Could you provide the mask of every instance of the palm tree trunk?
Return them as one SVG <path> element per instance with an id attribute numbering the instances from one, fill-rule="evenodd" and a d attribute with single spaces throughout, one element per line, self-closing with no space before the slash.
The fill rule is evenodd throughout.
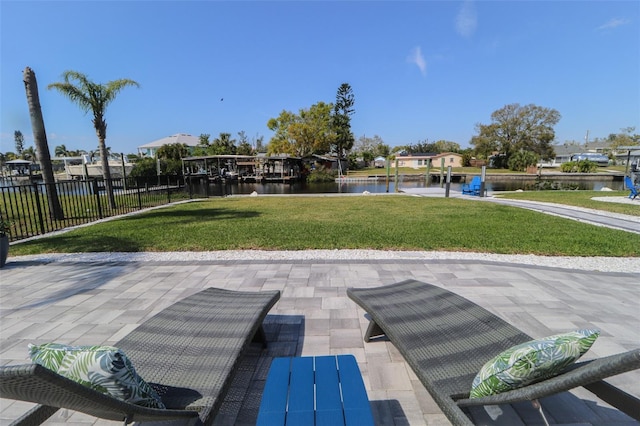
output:
<path id="1" fill-rule="evenodd" d="M 101 159 L 101 165 L 103 172 L 103 177 L 105 184 L 105 188 L 111 209 L 116 209 L 116 205 L 111 177 L 110 169 L 108 159 L 108 152 L 106 146 L 106 131 L 107 125 L 101 115 L 95 115 L 93 121 L 94 126 L 98 139 L 98 146 Z"/>
<path id="2" fill-rule="evenodd" d="M 31 122 L 37 154 L 37 158 L 40 164 L 45 185 L 50 213 L 53 220 L 64 220 L 64 215 L 59 200 L 53 172 L 53 170 L 41 108 L 36 78 L 32 69 L 26 67 L 23 73 L 23 79 L 25 87 Z"/>

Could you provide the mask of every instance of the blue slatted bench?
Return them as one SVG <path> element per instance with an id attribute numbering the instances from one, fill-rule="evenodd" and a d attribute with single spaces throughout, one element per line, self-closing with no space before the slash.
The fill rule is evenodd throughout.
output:
<path id="1" fill-rule="evenodd" d="M 275 358 L 272 362 L 264 389 L 257 422 L 257 426 L 278 425 L 329 425 L 374 425 L 373 416 L 360 371 L 353 355 L 339 355 L 333 356 Z"/>

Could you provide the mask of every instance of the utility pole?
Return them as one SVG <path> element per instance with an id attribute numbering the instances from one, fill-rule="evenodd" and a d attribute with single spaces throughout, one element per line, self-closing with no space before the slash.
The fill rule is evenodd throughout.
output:
<path id="1" fill-rule="evenodd" d="M 589 130 L 587 130 L 585 137 L 585 148 L 586 150 L 589 140 Z"/>

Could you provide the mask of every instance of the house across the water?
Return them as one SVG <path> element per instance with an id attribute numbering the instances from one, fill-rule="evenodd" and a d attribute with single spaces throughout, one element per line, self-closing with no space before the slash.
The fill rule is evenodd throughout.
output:
<path id="1" fill-rule="evenodd" d="M 189 157 L 183 159 L 183 168 L 185 176 L 196 177 L 205 177 L 210 181 L 272 182 L 283 182 L 287 183 L 297 181 L 304 178 L 306 169 L 301 158 L 284 155 L 274 156 L 223 155 L 213 155 L 209 156 Z"/>
<path id="2" fill-rule="evenodd" d="M 408 167 L 416 169 L 425 168 L 430 161 L 432 167 L 440 167 L 444 158 L 444 166 L 459 167 L 463 167 L 463 158 L 461 154 L 450 152 L 446 152 L 444 153 L 421 153 L 400 155 L 396 155 L 398 167 Z"/>

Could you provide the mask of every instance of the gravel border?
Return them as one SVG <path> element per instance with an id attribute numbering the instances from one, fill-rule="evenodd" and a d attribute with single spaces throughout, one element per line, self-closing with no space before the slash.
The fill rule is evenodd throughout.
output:
<path id="1" fill-rule="evenodd" d="M 192 252 L 146 252 L 136 253 L 122 252 L 100 253 L 44 254 L 11 257 L 8 261 L 57 262 L 184 262 L 217 261 L 249 261 L 253 260 L 264 261 L 310 260 L 335 261 L 406 260 L 455 260 L 510 263 L 537 266 L 590 271 L 632 273 L 640 273 L 640 258 L 596 257 L 541 256 L 535 255 L 506 255 L 482 253 L 457 252 L 409 251 L 349 250 L 312 250 L 290 251 L 234 250 L 224 251 Z"/>

